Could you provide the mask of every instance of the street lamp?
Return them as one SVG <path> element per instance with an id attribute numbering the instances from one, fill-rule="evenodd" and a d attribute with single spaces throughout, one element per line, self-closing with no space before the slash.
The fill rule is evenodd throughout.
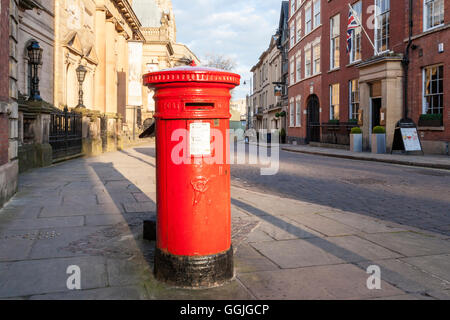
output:
<path id="1" fill-rule="evenodd" d="M 87 73 L 87 69 L 82 65 L 80 64 L 76 70 L 76 72 L 79 84 L 79 102 L 77 106 L 77 108 L 85 108 L 84 104 L 83 103 L 83 90 L 82 85 L 85 79 L 86 73 Z"/>
<path id="2" fill-rule="evenodd" d="M 38 42 L 34 41 L 27 47 L 29 63 L 32 67 L 32 71 L 31 78 L 32 79 L 31 86 L 31 92 L 29 100 L 34 101 L 34 100 L 39 101 L 43 99 L 40 96 L 39 88 L 39 84 L 38 69 L 40 64 L 42 64 L 42 53 L 43 49 L 40 47 Z"/>

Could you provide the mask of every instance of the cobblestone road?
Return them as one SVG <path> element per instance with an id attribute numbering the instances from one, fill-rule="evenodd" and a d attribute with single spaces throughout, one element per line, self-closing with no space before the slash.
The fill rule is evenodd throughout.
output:
<path id="1" fill-rule="evenodd" d="M 450 235 L 450 171 L 409 167 L 405 166 L 325 157 L 280 151 L 280 169 L 278 174 L 271 176 L 261 176 L 260 168 L 254 165 L 233 165 L 232 170 L 233 184 L 239 186 L 280 196 L 299 200 L 314 204 L 327 206 L 346 211 L 357 213 L 443 234 Z"/>

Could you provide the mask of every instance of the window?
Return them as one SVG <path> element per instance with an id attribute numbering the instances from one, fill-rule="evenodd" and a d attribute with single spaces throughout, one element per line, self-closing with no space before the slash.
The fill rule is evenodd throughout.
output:
<path id="1" fill-rule="evenodd" d="M 359 115 L 360 100 L 359 89 L 359 82 L 356 78 L 356 80 L 351 80 L 349 83 L 349 119 L 358 119 Z"/>
<path id="2" fill-rule="evenodd" d="M 293 48 L 295 44 L 295 24 L 293 23 L 291 23 L 290 30 L 290 48 Z"/>
<path id="3" fill-rule="evenodd" d="M 295 0 L 291 0 L 291 15 L 292 17 L 295 12 L 296 8 L 296 2 Z"/>
<path id="4" fill-rule="evenodd" d="M 296 120 L 295 121 L 297 127 L 301 127 L 301 98 L 299 95 L 296 100 L 296 104 L 295 117 Z"/>
<path id="5" fill-rule="evenodd" d="M 424 29 L 425 31 L 434 27 L 442 25 L 444 22 L 444 0 L 424 0 Z"/>
<path id="6" fill-rule="evenodd" d="M 311 49 L 309 48 L 307 49 L 305 49 L 305 76 L 306 78 L 311 76 Z"/>
<path id="7" fill-rule="evenodd" d="M 443 78 L 444 68 L 441 64 L 441 66 L 437 66 L 429 67 L 424 69 L 424 86 L 423 109 L 423 114 L 443 114 L 443 94 L 444 90 L 443 85 Z"/>
<path id="8" fill-rule="evenodd" d="M 376 0 L 375 23 L 375 46 L 378 53 L 383 52 L 388 50 L 389 46 L 389 37 L 390 15 L 390 0 Z"/>
<path id="9" fill-rule="evenodd" d="M 301 58 L 301 54 L 298 54 L 296 57 L 296 80 L 297 82 L 301 80 L 302 76 L 301 75 L 301 62 L 302 64 Z"/>
<path id="10" fill-rule="evenodd" d="M 294 57 L 292 57 L 290 61 L 290 83 L 291 85 L 295 83 L 294 74 L 295 76 L 295 66 Z"/>
<path id="11" fill-rule="evenodd" d="M 361 46 L 362 30 L 361 26 L 357 27 L 352 34 L 351 41 L 350 62 L 351 63 L 352 63 L 361 59 Z M 360 21 L 362 21 L 362 5 L 361 1 L 359 1 L 352 6 L 353 9 L 356 13 L 359 20 Z"/>
<path id="12" fill-rule="evenodd" d="M 321 60 L 320 53 L 320 42 L 313 46 L 313 74 L 317 74 L 320 73 L 320 58 Z"/>
<path id="13" fill-rule="evenodd" d="M 312 18 L 311 5 L 309 4 L 305 9 L 305 34 L 307 34 L 311 32 L 312 28 Z"/>
<path id="14" fill-rule="evenodd" d="M 294 121 L 295 119 L 294 101 L 295 100 L 291 99 L 290 104 L 289 121 L 289 125 L 290 127 L 294 127 L 295 125 Z"/>
<path id="15" fill-rule="evenodd" d="M 330 69 L 332 70 L 339 67 L 340 65 L 340 45 L 339 41 L 340 33 L 340 15 L 338 14 L 330 19 Z"/>
<path id="16" fill-rule="evenodd" d="M 297 30 L 297 42 L 299 42 L 301 38 L 302 34 L 301 36 L 302 30 L 302 16 L 301 11 L 299 15 L 297 18 L 296 28 Z"/>
<path id="17" fill-rule="evenodd" d="M 330 120 L 339 120 L 339 84 L 334 84 L 330 86 Z"/>
<path id="18" fill-rule="evenodd" d="M 321 0 L 316 0 L 313 5 L 314 7 L 314 27 L 316 27 L 320 25 L 321 21 Z"/>

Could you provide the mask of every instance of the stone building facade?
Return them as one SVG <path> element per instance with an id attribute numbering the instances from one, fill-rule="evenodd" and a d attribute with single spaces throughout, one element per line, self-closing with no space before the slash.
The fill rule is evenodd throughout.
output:
<path id="1" fill-rule="evenodd" d="M 288 65 L 286 45 L 288 40 L 287 19 L 288 21 L 288 1 L 282 1 L 281 8 L 279 27 L 276 33 L 271 37 L 268 49 L 260 56 L 257 64 L 250 70 L 253 74 L 253 93 L 250 99 L 253 108 L 252 127 L 257 130 L 263 129 L 270 130 L 280 130 L 285 127 L 285 116 L 287 108 L 287 84 Z"/>
<path id="2" fill-rule="evenodd" d="M 323 144 L 348 145 L 350 128 L 359 125 L 363 132 L 363 144 L 365 149 L 369 149 L 371 144 L 371 132 L 374 127 L 380 125 L 386 128 L 387 150 L 391 151 L 396 124 L 403 118 L 411 118 L 417 126 L 425 153 L 448 154 L 449 126 L 448 97 L 445 93 L 448 76 L 449 55 L 444 52 L 448 47 L 450 15 L 442 0 L 427 0 L 413 1 L 413 6 L 409 9 L 409 1 L 377 0 L 373 1 L 323 0 L 290 0 L 290 72 L 289 97 L 290 101 L 288 139 L 300 143 L 319 142 Z M 350 38 L 351 48 L 347 53 L 347 23 L 349 15 L 349 3 L 367 32 L 358 26 Z M 410 11 L 412 14 L 412 41 L 409 51 L 408 86 L 407 105 L 404 100 L 405 56 L 408 43 Z M 428 121 L 429 117 L 440 120 L 438 124 Z"/>
<path id="3" fill-rule="evenodd" d="M 1 0 L 0 3 L 0 209 L 8 199 L 17 191 L 18 173 L 17 146 L 17 127 L 18 109 L 16 100 L 11 95 L 15 88 L 16 83 L 14 78 L 16 69 L 16 62 L 13 51 L 10 55 L 9 48 L 15 49 L 17 38 L 17 31 L 18 13 L 15 1 L 5 0 Z"/>

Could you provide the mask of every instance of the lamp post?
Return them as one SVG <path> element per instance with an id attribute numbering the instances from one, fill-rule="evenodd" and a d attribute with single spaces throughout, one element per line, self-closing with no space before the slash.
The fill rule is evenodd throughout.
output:
<path id="1" fill-rule="evenodd" d="M 31 82 L 31 93 L 29 99 L 31 101 L 41 101 L 42 99 L 40 96 L 39 88 L 39 84 L 38 69 L 40 64 L 42 64 L 42 53 L 43 49 L 40 47 L 38 42 L 34 41 L 27 47 L 29 62 L 32 67 Z"/>
<path id="2" fill-rule="evenodd" d="M 243 85 L 245 85 L 249 84 L 249 106 L 247 106 L 247 109 L 250 105 L 250 110 L 247 110 L 247 126 L 246 124 L 247 129 L 249 129 L 253 127 L 252 124 L 253 118 L 252 120 L 253 114 L 253 110 L 252 91 L 252 78 L 250 78 L 247 84 L 247 80 L 244 81 Z"/>
<path id="3" fill-rule="evenodd" d="M 85 108 L 84 104 L 83 103 L 83 88 L 82 86 L 86 76 L 87 70 L 84 66 L 80 64 L 76 70 L 76 72 L 79 84 L 79 101 L 77 107 L 78 108 Z"/>

